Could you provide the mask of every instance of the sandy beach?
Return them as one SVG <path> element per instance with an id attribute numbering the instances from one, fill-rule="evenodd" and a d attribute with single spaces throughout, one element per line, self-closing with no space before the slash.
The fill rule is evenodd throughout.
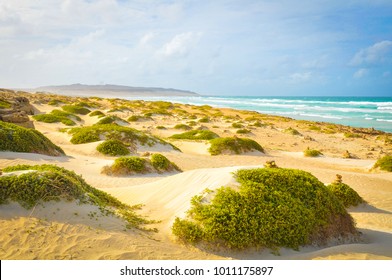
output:
<path id="1" fill-rule="evenodd" d="M 124 222 L 119 218 L 102 215 L 92 219 L 87 214 L 96 210 L 94 206 L 80 205 L 74 202 L 46 202 L 27 210 L 15 202 L 0 205 L 0 259 L 7 259 L 392 259 L 392 173 L 373 169 L 373 165 L 380 156 L 392 153 L 392 144 L 384 141 L 388 134 L 381 135 L 365 129 L 350 132 L 350 128 L 326 123 L 313 123 L 224 108 L 205 108 L 191 105 L 175 104 L 168 115 L 153 114 L 148 118 L 121 124 L 161 138 L 179 148 L 181 153 L 166 145 L 138 146 L 134 156 L 146 153 L 160 153 L 181 168 L 184 172 L 157 173 L 115 177 L 100 173 L 103 167 L 112 164 L 116 157 L 106 156 L 95 150 L 102 141 L 75 145 L 70 142 L 71 135 L 61 130 L 68 127 L 60 123 L 46 123 L 33 120 L 35 128 L 64 150 L 66 155 L 58 157 L 31 153 L 0 151 L 0 169 L 19 164 L 53 164 L 71 170 L 80 175 L 92 186 L 108 193 L 129 205 L 144 204 L 138 213 L 160 222 L 152 225 L 159 232 L 149 232 L 137 229 L 125 229 Z M 342 175 L 343 181 L 355 190 L 368 204 L 349 208 L 348 212 L 352 215 L 361 234 L 360 242 L 346 244 L 329 244 L 325 247 L 303 246 L 298 251 L 282 248 L 278 256 L 267 249 L 226 250 L 209 250 L 196 246 L 182 244 L 172 234 L 171 227 L 175 217 L 184 217 L 190 206 L 190 199 L 207 188 L 213 190 L 223 186 L 236 185 L 232 174 L 239 169 L 261 167 L 273 159 L 279 167 L 301 169 L 309 172 L 326 184 L 333 182 L 337 174 Z M 235 136 L 252 138 L 264 148 L 264 153 L 255 151 L 239 155 L 231 154 L 212 156 L 208 153 L 209 141 L 171 140 L 170 135 L 185 132 L 174 128 L 176 124 L 184 124 L 190 121 L 184 112 L 197 116 L 195 129 L 208 129 L 223 137 Z M 91 112 L 98 109 L 107 115 L 114 115 L 125 120 L 134 115 L 140 115 L 151 103 L 147 102 L 142 106 L 125 109 L 131 101 L 96 99 L 101 108 L 90 108 Z M 31 95 L 30 101 L 38 114 L 48 113 L 60 107 L 42 102 L 43 96 Z M 76 126 L 91 126 L 99 121 L 98 116 L 78 115 L 81 119 Z M 308 147 L 322 151 L 322 157 L 305 157 L 302 152 Z M 232 123 L 239 123 L 250 132 L 240 136 Z M 359 134 L 359 137 L 347 137 L 347 132 Z M 208 117 L 208 122 L 197 122 L 201 117 Z M 258 119 L 263 125 L 251 126 Z M 346 150 L 351 154 L 351 158 L 344 158 Z M 289 133 L 289 128 L 294 129 L 299 133 Z M 111 109 L 122 106 L 122 110 L 116 111 Z"/>

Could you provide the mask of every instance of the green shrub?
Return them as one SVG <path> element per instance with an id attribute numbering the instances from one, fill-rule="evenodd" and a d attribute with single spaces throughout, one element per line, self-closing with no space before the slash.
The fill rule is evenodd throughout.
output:
<path id="1" fill-rule="evenodd" d="M 308 148 L 303 152 L 305 157 L 317 157 L 323 154 L 320 151 L 313 149 Z"/>
<path id="2" fill-rule="evenodd" d="M 118 176 L 139 174 L 150 173 L 157 173 L 177 171 L 181 171 L 179 167 L 175 164 L 167 159 L 167 158 L 160 154 L 153 154 L 150 159 L 147 159 L 135 156 L 125 157 L 121 157 L 115 160 L 111 166 L 107 166 L 102 169 L 102 173 L 113 176 Z"/>
<path id="3" fill-rule="evenodd" d="M 133 115 L 134 116 L 130 116 L 127 120 L 130 122 L 135 122 L 142 118 L 141 116 Z"/>
<path id="4" fill-rule="evenodd" d="M 389 156 L 387 155 L 383 157 L 379 159 L 378 159 L 374 166 L 374 168 L 378 168 L 382 170 L 392 172 L 392 156 Z"/>
<path id="5" fill-rule="evenodd" d="M 92 112 L 88 115 L 92 117 L 95 116 L 102 117 L 106 115 L 102 112 L 98 110 Z"/>
<path id="6" fill-rule="evenodd" d="M 187 130 L 191 130 L 191 127 L 189 125 L 183 124 L 178 124 L 174 126 L 174 129 Z"/>
<path id="7" fill-rule="evenodd" d="M 165 109 L 163 109 L 157 108 L 159 109 L 154 109 L 143 111 L 145 117 L 150 117 L 154 115 L 164 115 L 171 116 L 172 114 Z"/>
<path id="8" fill-rule="evenodd" d="M 53 106 L 57 106 L 61 103 L 64 103 L 60 100 L 56 99 L 53 99 L 49 101 L 48 104 L 49 105 Z"/>
<path id="9" fill-rule="evenodd" d="M 129 157 L 121 157 L 116 159 L 111 167 L 111 173 L 117 175 L 128 175 L 136 173 L 147 173 L 148 171 L 146 167 L 146 159 L 135 156 L 131 156 Z"/>
<path id="10" fill-rule="evenodd" d="M 170 138 L 175 139 L 194 140 L 209 140 L 214 139 L 219 137 L 220 136 L 211 131 L 207 130 L 193 130 L 179 134 L 175 134 L 170 137 Z"/>
<path id="11" fill-rule="evenodd" d="M 150 162 L 153 168 L 159 172 L 174 171 L 181 171 L 179 167 L 177 165 L 170 161 L 164 156 L 158 153 L 154 153 L 156 154 L 152 154 L 150 158 Z"/>
<path id="12" fill-rule="evenodd" d="M 164 126 L 158 126 L 155 128 L 162 130 L 166 129 L 166 127 Z"/>
<path id="13" fill-rule="evenodd" d="M 344 137 L 349 138 L 361 138 L 361 135 L 356 133 L 349 132 L 345 132 L 344 135 Z"/>
<path id="14" fill-rule="evenodd" d="M 71 113 L 65 112 L 66 111 L 56 110 L 57 109 L 53 110 L 50 114 L 51 114 L 58 117 L 65 118 L 72 118 L 78 121 L 81 121 L 81 118 L 78 116 Z"/>
<path id="15" fill-rule="evenodd" d="M 53 156 L 57 156 L 64 155 L 64 151 L 59 147 L 54 144 L 40 132 L 34 129 L 29 129 L 12 124 L 0 121 L 0 151 L 24 152 L 27 153 L 36 153 L 48 155 Z"/>
<path id="16" fill-rule="evenodd" d="M 240 185 L 237 191 L 229 187 L 222 187 L 214 191 L 210 202 L 204 200 L 202 195 L 194 196 L 191 201 L 191 206 L 186 219 L 176 218 L 172 228 L 173 234 L 184 241 L 195 242 L 202 240 L 208 244 L 215 246 L 222 246 L 233 248 L 261 247 L 275 249 L 281 247 L 297 249 L 301 246 L 312 244 L 324 245 L 331 238 L 343 238 L 349 235 L 357 235 L 353 220 L 342 204 L 319 180 L 309 173 L 303 171 L 279 168 L 260 168 L 262 169 L 240 170 L 235 175 Z"/>
<path id="17" fill-rule="evenodd" d="M 245 129 L 240 129 L 235 132 L 238 134 L 247 134 L 251 133 L 251 130 Z"/>
<path id="18" fill-rule="evenodd" d="M 225 138 L 217 138 L 210 141 L 211 145 L 209 151 L 211 155 L 217 155 L 227 153 L 232 153 L 239 154 L 255 150 L 262 152 L 265 150 L 255 141 L 247 138 L 229 137 Z"/>
<path id="19" fill-rule="evenodd" d="M 38 115 L 34 115 L 33 118 L 34 120 L 47 123 L 56 123 L 61 121 L 61 118 L 53 115 L 51 114 L 42 114 Z"/>
<path id="20" fill-rule="evenodd" d="M 47 114 L 34 115 L 33 118 L 34 119 L 41 122 L 50 123 L 56 123 L 60 122 L 64 124 L 70 126 L 74 126 L 76 123 L 72 120 L 68 118 L 72 116 L 73 116 L 77 119 L 80 120 L 80 118 L 71 114 L 61 111 L 57 110 L 53 110 L 51 113 Z"/>
<path id="21" fill-rule="evenodd" d="M 210 119 L 208 117 L 204 117 L 198 120 L 200 121 L 198 122 L 202 123 L 206 123 L 210 122 Z"/>
<path id="22" fill-rule="evenodd" d="M 99 120 L 96 124 L 98 125 L 105 124 L 109 124 L 116 123 L 116 121 L 122 122 L 126 122 L 124 120 L 116 116 L 106 116 Z"/>
<path id="23" fill-rule="evenodd" d="M 342 203 L 346 208 L 352 206 L 356 206 L 360 204 L 366 202 L 359 195 L 358 193 L 349 186 L 348 185 L 341 182 L 335 182 L 327 186 L 327 187 Z"/>
<path id="24" fill-rule="evenodd" d="M 234 128 L 241 128 L 244 126 L 240 123 L 232 123 L 231 127 L 232 126 Z"/>
<path id="25" fill-rule="evenodd" d="M 67 132 L 73 135 L 70 141 L 74 144 L 78 144 L 94 142 L 96 141 L 110 139 L 116 139 L 123 142 L 127 145 L 131 146 L 131 145 L 135 146 L 138 142 L 142 145 L 147 145 L 152 146 L 156 144 L 156 143 L 160 143 L 164 145 L 168 145 L 168 143 L 156 137 L 148 135 L 138 130 L 128 127 L 120 126 L 116 124 L 103 124 L 97 125 L 85 127 L 81 127 L 73 128 Z"/>
<path id="26" fill-rule="evenodd" d="M 190 122 L 187 122 L 188 125 L 192 127 L 197 125 L 197 122 L 193 121 L 188 121 Z"/>
<path id="27" fill-rule="evenodd" d="M 172 229 L 172 233 L 176 236 L 181 240 L 188 243 L 195 243 L 201 241 L 203 237 L 203 232 L 200 226 L 197 224 L 193 222 L 186 220 L 182 220 L 177 217 L 176 217 L 171 229 Z"/>
<path id="28" fill-rule="evenodd" d="M 104 213 L 110 213 L 126 220 L 129 227 L 139 227 L 144 224 L 151 223 L 151 222 L 138 215 L 134 212 L 135 206 L 126 205 L 110 195 L 87 184 L 81 176 L 77 175 L 73 172 L 57 166 L 51 165 L 37 165 L 33 166 L 25 165 L 19 165 L 6 168 L 2 171 L 9 172 L 23 170 L 33 170 L 31 172 L 18 175 L 0 176 L 0 205 L 14 200 L 26 208 L 30 208 L 38 203 L 48 201 L 58 201 L 62 199 L 70 201 L 76 200 L 80 202 L 98 206 Z"/>
<path id="29" fill-rule="evenodd" d="M 286 129 L 285 128 L 284 132 L 292 135 L 301 135 L 301 133 L 297 130 L 290 127 Z"/>
<path id="30" fill-rule="evenodd" d="M 250 125 L 253 126 L 257 127 L 261 127 L 266 126 L 259 121 L 257 121 L 252 124 Z"/>
<path id="31" fill-rule="evenodd" d="M 86 115 L 91 112 L 89 109 L 80 106 L 74 105 L 65 105 L 61 107 L 64 111 L 71 113 L 76 114 Z"/>
<path id="32" fill-rule="evenodd" d="M 101 153 L 106 155 L 115 156 L 122 156 L 130 154 L 130 152 L 127 146 L 122 142 L 118 140 L 114 139 L 110 139 L 105 141 L 98 145 L 96 149 Z"/>

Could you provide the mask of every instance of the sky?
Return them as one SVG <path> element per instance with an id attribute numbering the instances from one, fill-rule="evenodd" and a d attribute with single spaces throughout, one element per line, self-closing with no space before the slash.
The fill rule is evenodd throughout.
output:
<path id="1" fill-rule="evenodd" d="M 174 1 L 136 0 L 62 0 L 0 0 L 0 88 L 29 88 L 48 85 L 85 84 L 115 84 L 119 85 L 172 88 L 194 91 L 201 94 L 220 95 L 315 96 L 319 95 L 364 96 L 392 96 L 392 0 L 386 0 L 303 0 L 257 0 Z"/>

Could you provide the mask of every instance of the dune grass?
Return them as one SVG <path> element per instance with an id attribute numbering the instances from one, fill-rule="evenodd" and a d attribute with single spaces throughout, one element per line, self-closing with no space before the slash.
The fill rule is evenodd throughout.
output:
<path id="1" fill-rule="evenodd" d="M 18 126 L 13 124 L 0 121 L 0 151 L 24 152 L 27 153 L 36 153 L 48 155 L 53 156 L 57 156 L 64 155 L 64 152 L 61 148 L 54 144 L 40 132 L 34 129 L 30 129 Z"/>
<path id="2" fill-rule="evenodd" d="M 374 166 L 374 168 L 378 168 L 385 171 L 392 172 L 392 156 L 387 155 L 378 159 Z"/>
<path id="3" fill-rule="evenodd" d="M 246 138 L 230 137 L 224 138 L 218 138 L 210 140 L 211 147 L 210 145 L 209 151 L 211 155 L 216 155 L 229 153 L 230 154 L 240 154 L 256 150 L 257 151 L 264 152 L 262 146 L 255 141 L 251 139 Z"/>
<path id="4" fill-rule="evenodd" d="M 175 139 L 192 140 L 209 140 L 214 139 L 220 137 L 217 134 L 209 130 L 193 130 L 179 134 L 175 134 L 170 137 L 171 139 Z"/>
<path id="5" fill-rule="evenodd" d="M 156 153 L 151 155 L 150 159 L 136 156 L 122 157 L 116 159 L 112 165 L 104 167 L 101 173 L 111 176 L 125 176 L 138 174 L 155 173 L 160 173 L 176 171 L 181 171 L 179 167 L 174 163 L 170 161 L 164 156 L 160 154 Z"/>
<path id="6" fill-rule="evenodd" d="M 31 208 L 39 203 L 47 201 L 58 201 L 62 200 L 73 201 L 75 200 L 83 204 L 89 204 L 98 206 L 103 213 L 114 215 L 119 217 L 127 221 L 127 228 L 135 227 L 139 228 L 144 225 L 152 223 L 134 212 L 141 206 L 130 206 L 121 202 L 107 193 L 92 187 L 85 182 L 83 178 L 72 171 L 53 165 L 19 165 L 6 168 L 3 171 L 7 173 L 15 171 L 28 170 L 32 172 L 16 175 L 0 176 L 0 205 L 14 200 L 27 209 Z"/>
<path id="7" fill-rule="evenodd" d="M 210 246 L 222 246 L 237 249 L 256 247 L 270 248 L 274 250 L 280 247 L 285 247 L 297 249 L 301 246 L 312 244 L 324 245 L 332 238 L 343 238 L 349 235 L 357 235 L 353 220 L 342 204 L 319 180 L 309 173 L 299 170 L 276 168 L 263 168 L 259 169 L 241 170 L 235 173 L 236 180 L 241 184 L 238 190 L 228 187 L 222 187 L 212 192 L 195 196 L 191 201 L 191 207 L 185 219 L 176 218 L 172 226 L 172 231 L 175 236 L 187 243 L 195 243 L 202 241 Z M 207 194 L 210 198 L 204 199 Z"/>
<path id="8" fill-rule="evenodd" d="M 130 151 L 128 147 L 122 142 L 116 139 L 108 139 L 110 140 L 106 140 L 97 146 L 97 151 L 105 155 L 114 156 L 122 156 L 129 155 Z"/>

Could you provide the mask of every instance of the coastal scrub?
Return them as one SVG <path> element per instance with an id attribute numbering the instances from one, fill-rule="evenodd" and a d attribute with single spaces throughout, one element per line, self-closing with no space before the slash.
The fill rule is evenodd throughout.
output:
<path id="1" fill-rule="evenodd" d="M 240 184 L 239 188 L 223 187 L 207 194 L 208 200 L 205 194 L 194 196 L 191 201 L 191 206 L 185 219 L 176 218 L 172 227 L 172 233 L 185 242 L 193 243 L 203 241 L 209 245 L 240 249 L 251 247 L 264 247 L 274 249 L 281 247 L 297 249 L 301 246 L 312 244 L 324 245 L 332 238 L 343 238 L 351 235 L 356 237 L 357 233 L 352 217 L 348 214 L 343 205 L 319 180 L 309 173 L 301 170 L 278 168 L 262 168 L 258 169 L 240 170 L 235 173 L 235 178 Z"/>

